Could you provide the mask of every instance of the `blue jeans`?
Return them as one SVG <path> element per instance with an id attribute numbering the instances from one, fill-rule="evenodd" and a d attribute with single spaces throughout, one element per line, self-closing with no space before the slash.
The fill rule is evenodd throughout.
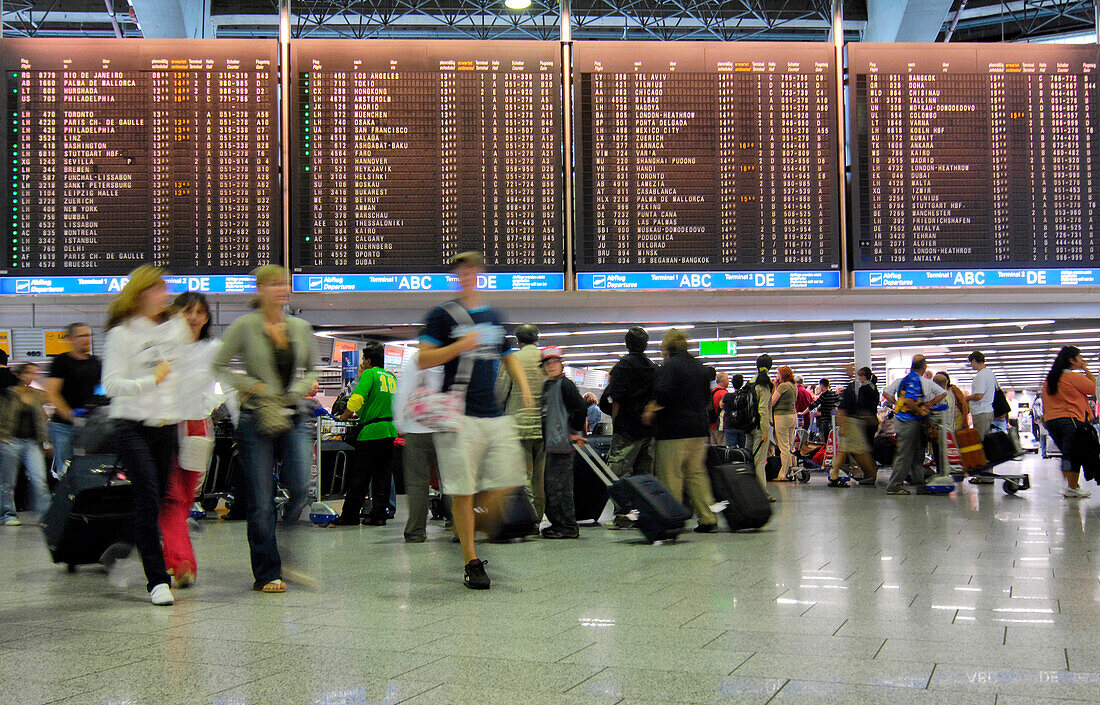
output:
<path id="1" fill-rule="evenodd" d="M 1051 438 L 1062 453 L 1061 462 L 1061 470 L 1065 473 L 1079 472 L 1081 468 L 1081 462 L 1073 458 L 1073 440 L 1077 427 L 1085 425 L 1071 417 L 1066 417 L 1046 420 L 1046 428 Z"/>
<path id="2" fill-rule="evenodd" d="M 75 429 L 71 424 L 49 421 L 48 428 L 53 450 L 53 475 L 59 479 L 64 473 L 66 468 L 65 463 L 71 459 L 73 455 L 72 438 Z"/>
<path id="3" fill-rule="evenodd" d="M 278 481 L 288 490 L 289 498 L 285 506 L 284 520 L 287 524 L 296 522 L 308 501 L 309 455 L 312 447 L 307 426 L 296 420 L 291 430 L 275 436 L 261 434 L 254 413 L 246 410 L 241 412 L 237 433 L 237 441 L 243 462 L 242 489 L 247 498 L 247 534 L 255 583 L 257 588 L 281 577 L 281 559 L 277 545 L 275 530 L 277 521 L 276 507 L 274 501 L 275 485 L 274 470 L 276 459 L 282 460 Z"/>
<path id="4" fill-rule="evenodd" d="M 0 444 L 0 522 L 17 518 L 14 495 L 20 464 L 25 465 L 32 493 L 32 510 L 40 514 L 45 512 L 49 501 L 49 493 L 46 480 L 45 459 L 41 448 L 35 439 L 13 439 Z"/>
<path id="5" fill-rule="evenodd" d="M 729 448 L 745 448 L 746 440 L 746 435 L 744 432 L 732 429 L 726 429 L 725 432 L 726 446 Z"/>

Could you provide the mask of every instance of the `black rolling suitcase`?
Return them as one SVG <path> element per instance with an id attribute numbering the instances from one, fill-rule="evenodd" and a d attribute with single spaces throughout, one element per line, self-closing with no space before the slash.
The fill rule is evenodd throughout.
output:
<path id="1" fill-rule="evenodd" d="M 611 498 L 623 508 L 636 511 L 638 515 L 636 524 L 647 540 L 652 543 L 674 539 L 685 530 L 685 523 L 691 516 L 689 510 L 672 496 L 670 492 L 652 475 L 635 475 L 616 479 L 603 459 L 593 450 L 585 445 L 576 444 L 577 451 L 608 487 Z"/>
<path id="2" fill-rule="evenodd" d="M 576 520 L 582 524 L 591 524 L 598 521 L 608 501 L 609 495 L 606 485 L 579 453 L 575 453 L 573 464 L 573 485 Z M 606 463 L 609 456 L 612 436 L 589 436 L 585 441 Z"/>
<path id="3" fill-rule="evenodd" d="M 122 477 L 115 456 L 111 455 L 74 456 L 54 495 L 42 521 L 48 548 L 55 563 L 66 563 L 71 571 L 78 565 L 96 563 L 107 547 L 119 542 L 132 542 L 133 491 L 130 482 Z"/>
<path id="4" fill-rule="evenodd" d="M 484 529 L 492 541 L 508 541 L 525 537 L 532 534 L 536 531 L 541 518 L 535 516 L 535 511 L 523 487 L 516 487 L 501 499 L 500 514 L 491 524 L 486 525 Z"/>
<path id="5" fill-rule="evenodd" d="M 711 466 L 708 469 L 715 501 L 728 503 L 722 513 L 730 530 L 758 529 L 764 526 L 771 517 L 772 510 L 767 496 L 757 479 L 753 464 L 737 462 Z"/>

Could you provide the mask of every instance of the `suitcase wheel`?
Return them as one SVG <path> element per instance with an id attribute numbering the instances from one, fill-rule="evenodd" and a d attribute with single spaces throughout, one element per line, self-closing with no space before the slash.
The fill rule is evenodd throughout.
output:
<path id="1" fill-rule="evenodd" d="M 1022 488 L 1016 481 L 1005 479 L 1002 486 L 1005 493 L 1010 495 L 1014 495 Z"/>
<path id="2" fill-rule="evenodd" d="M 219 502 L 219 498 L 215 496 L 216 497 L 205 497 L 200 500 L 200 505 L 204 511 L 209 512 L 215 511 Z"/>
<path id="3" fill-rule="evenodd" d="M 811 473 L 809 469 L 803 469 L 797 471 L 797 478 L 798 482 L 803 483 L 808 483 L 811 478 Z"/>

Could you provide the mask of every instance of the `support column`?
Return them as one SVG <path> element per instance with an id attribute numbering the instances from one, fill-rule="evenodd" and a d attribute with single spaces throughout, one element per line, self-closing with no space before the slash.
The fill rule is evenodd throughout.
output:
<path id="1" fill-rule="evenodd" d="M 853 325 L 855 361 L 857 368 L 864 367 L 871 367 L 872 356 L 871 353 L 871 327 L 870 322 L 860 321 L 855 321 Z"/>
<path id="2" fill-rule="evenodd" d="M 573 243 L 574 221 L 573 204 L 574 194 L 573 115 L 571 14 L 571 0 L 560 0 L 560 32 L 562 71 L 562 101 L 563 143 L 562 147 L 563 163 L 563 198 L 562 202 L 565 269 L 565 291 L 571 291 L 576 288 L 573 257 Z"/>

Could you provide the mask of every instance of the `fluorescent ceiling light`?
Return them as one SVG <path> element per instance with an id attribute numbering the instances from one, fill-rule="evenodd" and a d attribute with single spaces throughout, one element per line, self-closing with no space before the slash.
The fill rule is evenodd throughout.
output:
<path id="1" fill-rule="evenodd" d="M 1052 320 L 1037 320 L 1033 321 L 1003 321 L 984 323 L 974 323 L 928 326 L 911 325 L 898 328 L 892 328 L 872 329 L 872 335 L 877 332 L 915 332 L 933 330 L 951 330 L 996 327 L 1014 327 L 1034 325 L 1052 325 L 1058 321 Z"/>
<path id="2" fill-rule="evenodd" d="M 505 0 L 505 6 L 514 10 L 523 10 L 529 8 L 531 5 L 531 0 Z"/>
<path id="3" fill-rule="evenodd" d="M 626 333 L 628 329 L 600 329 L 598 330 L 566 331 L 548 331 L 540 333 L 540 338 L 580 335 L 621 335 Z M 670 325 L 668 326 L 657 326 L 655 327 L 643 326 L 648 332 L 659 331 L 666 331 L 675 328 L 681 330 L 695 329 L 695 325 Z"/>

